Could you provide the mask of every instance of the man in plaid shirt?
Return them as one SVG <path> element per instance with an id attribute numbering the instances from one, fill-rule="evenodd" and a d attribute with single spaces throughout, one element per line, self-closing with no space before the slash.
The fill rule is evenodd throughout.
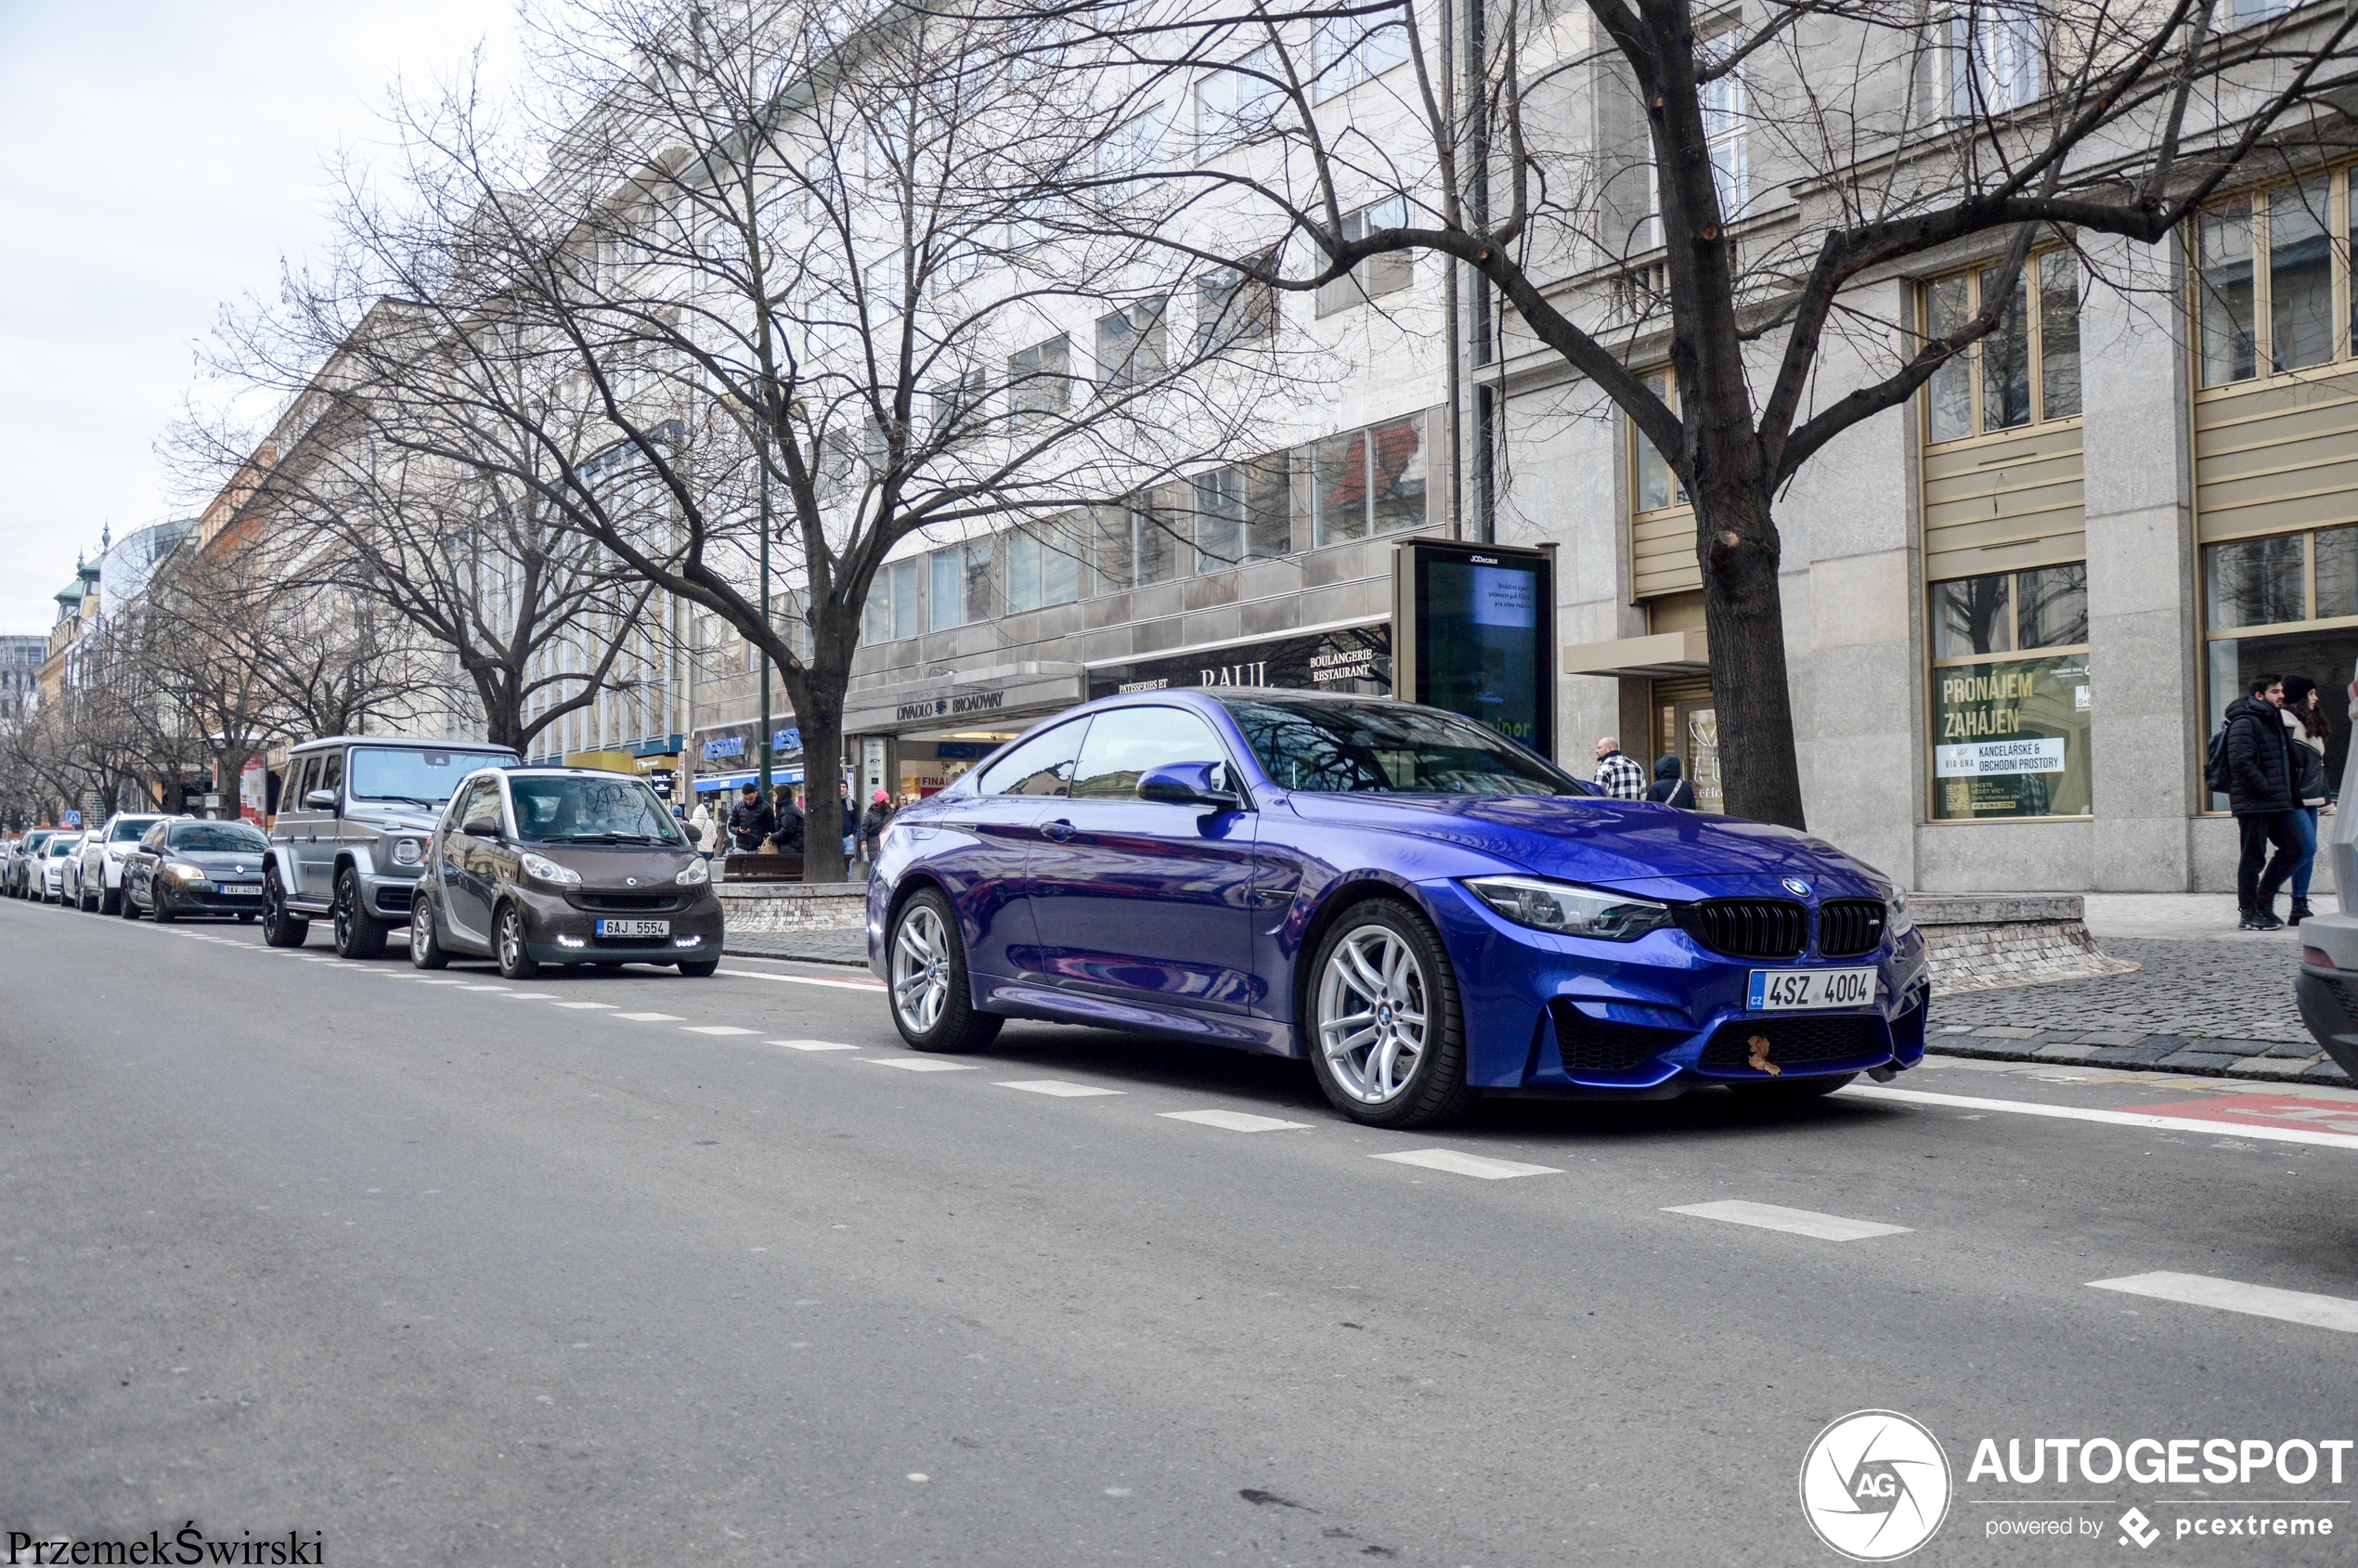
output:
<path id="1" fill-rule="evenodd" d="M 1593 782 L 1608 797 L 1639 801 L 1644 797 L 1647 781 L 1642 765 L 1620 751 L 1616 736 L 1600 737 L 1596 747 L 1598 764 Z"/>

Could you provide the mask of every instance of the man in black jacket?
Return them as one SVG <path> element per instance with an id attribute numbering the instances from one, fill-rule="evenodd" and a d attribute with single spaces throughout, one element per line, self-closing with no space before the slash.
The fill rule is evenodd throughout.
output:
<path id="1" fill-rule="evenodd" d="M 2231 809 L 2241 835 L 2237 889 L 2242 930 L 2276 930 L 2284 924 L 2273 912 L 2273 900 L 2300 857 L 2300 834 L 2292 814 L 2297 802 L 2293 790 L 2294 769 L 2289 734 L 2280 711 L 2284 690 L 2280 677 L 2270 674 L 2251 678 L 2248 695 L 2230 705 L 2225 713 L 2225 748 Z"/>
<path id="2" fill-rule="evenodd" d="M 761 798 L 758 785 L 748 782 L 744 787 L 740 803 L 732 810 L 728 824 L 738 853 L 756 853 L 765 840 L 778 829 L 777 815 L 769 803 Z"/>

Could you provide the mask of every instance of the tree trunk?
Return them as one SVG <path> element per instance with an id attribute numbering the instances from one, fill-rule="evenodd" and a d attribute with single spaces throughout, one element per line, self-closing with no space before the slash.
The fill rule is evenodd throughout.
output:
<path id="1" fill-rule="evenodd" d="M 1730 815 L 1802 829 L 1806 826 L 1798 771 L 1778 576 L 1780 550 L 1766 498 L 1734 485 L 1695 494 L 1697 529 L 1725 810 Z"/>
<path id="2" fill-rule="evenodd" d="M 804 876 L 806 882 L 839 882 L 847 879 L 849 868 L 840 842 L 849 824 L 843 823 L 842 803 L 843 703 L 850 671 L 848 658 L 838 665 L 832 660 L 814 665 L 801 683 L 805 690 L 797 693 L 790 682 L 788 693 L 801 734 L 806 799 Z"/>

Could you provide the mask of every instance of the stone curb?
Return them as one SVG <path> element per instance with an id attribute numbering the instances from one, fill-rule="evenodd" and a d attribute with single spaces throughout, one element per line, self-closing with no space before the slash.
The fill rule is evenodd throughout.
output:
<path id="1" fill-rule="evenodd" d="M 2166 1071 L 2240 1080 L 2351 1085 L 2351 1077 L 2313 1043 L 2158 1035 L 2136 1036 L 2118 1031 L 1979 1027 L 1950 1033 L 1936 1030 L 1926 1043 L 1929 1053 L 1985 1059 Z"/>

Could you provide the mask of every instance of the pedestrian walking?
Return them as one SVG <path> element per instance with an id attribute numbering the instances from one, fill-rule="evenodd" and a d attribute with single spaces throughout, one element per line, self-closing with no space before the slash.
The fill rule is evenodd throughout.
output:
<path id="1" fill-rule="evenodd" d="M 805 852 L 805 816 L 791 791 L 780 794 L 778 805 L 778 825 L 771 840 L 781 853 L 800 856 Z"/>
<path id="2" fill-rule="evenodd" d="M 1616 736 L 1607 735 L 1600 738 L 1596 746 L 1598 764 L 1593 781 L 1607 797 L 1620 799 L 1638 800 L 1644 798 L 1648 787 L 1643 766 L 1622 752 Z"/>
<path id="3" fill-rule="evenodd" d="M 2316 855 L 2320 811 L 2331 797 L 2325 759 L 2331 735 L 2331 723 L 2315 681 L 2296 675 L 2284 680 L 2285 705 L 2282 713 L 2292 745 L 2296 827 L 2300 835 L 2301 852 L 2289 879 L 2291 910 L 2287 923 L 2296 927 L 2313 914 L 2308 899 Z"/>
<path id="4" fill-rule="evenodd" d="M 718 833 L 718 824 L 709 803 L 700 797 L 694 810 L 689 818 L 689 828 L 697 849 L 706 862 L 712 858 Z"/>
<path id="5" fill-rule="evenodd" d="M 879 788 L 874 792 L 874 797 L 862 821 L 862 836 L 865 858 L 873 862 L 877 855 L 883 832 L 894 811 L 886 790 Z"/>
<path id="6" fill-rule="evenodd" d="M 1683 778 L 1683 764 L 1676 755 L 1665 755 L 1654 763 L 1654 783 L 1647 791 L 1645 798 L 1682 810 L 1694 810 L 1699 809 L 1697 797 L 1691 784 Z"/>
<path id="7" fill-rule="evenodd" d="M 776 811 L 761 798 L 757 785 L 750 782 L 744 785 L 740 801 L 730 814 L 729 828 L 737 853 L 747 854 L 758 852 L 764 842 L 777 831 L 778 822 Z"/>
<path id="8" fill-rule="evenodd" d="M 2228 706 L 2222 738 L 2226 788 L 2241 838 L 2237 883 L 2241 929 L 2266 931 L 2283 927 L 2273 908 L 2274 896 L 2288 878 L 2300 855 L 2300 831 L 2296 823 L 2292 746 L 2280 709 L 2285 691 L 2280 677 L 2264 673 L 2247 681 L 2247 694 Z"/>

